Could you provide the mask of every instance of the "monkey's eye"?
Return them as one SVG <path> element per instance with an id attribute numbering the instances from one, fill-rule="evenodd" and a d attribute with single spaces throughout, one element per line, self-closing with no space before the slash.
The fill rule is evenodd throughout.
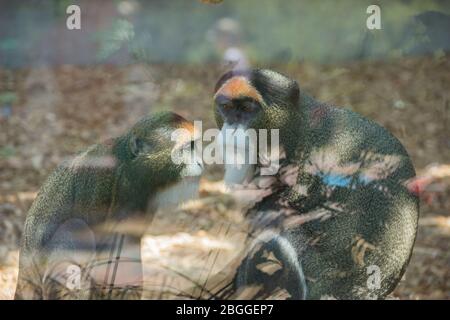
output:
<path id="1" fill-rule="evenodd" d="M 252 111 L 252 106 L 247 103 L 244 103 L 242 106 L 242 110 L 246 112 L 248 112 Z"/>
<path id="2" fill-rule="evenodd" d="M 233 108 L 233 104 L 229 102 L 227 103 L 221 104 L 221 107 L 225 110 L 231 110 Z"/>
<path id="3" fill-rule="evenodd" d="M 252 101 L 243 101 L 240 105 L 240 109 L 245 112 L 252 112 L 256 110 L 258 110 L 258 104 Z"/>

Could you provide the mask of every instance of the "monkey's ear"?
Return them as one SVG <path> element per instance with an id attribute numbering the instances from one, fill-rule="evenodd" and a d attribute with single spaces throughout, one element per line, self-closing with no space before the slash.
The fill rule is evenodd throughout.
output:
<path id="1" fill-rule="evenodd" d="M 145 153 L 149 153 L 152 148 L 151 147 L 149 143 L 143 139 L 135 135 L 132 135 L 129 143 L 129 147 L 132 155 L 135 156 Z"/>

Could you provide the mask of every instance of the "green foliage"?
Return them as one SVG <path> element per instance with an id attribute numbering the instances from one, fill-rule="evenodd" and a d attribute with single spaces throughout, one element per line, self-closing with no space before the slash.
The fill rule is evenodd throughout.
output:
<path id="1" fill-rule="evenodd" d="M 16 153 L 16 151 L 14 147 L 12 146 L 6 145 L 8 146 L 1 147 L 0 150 L 0 158 L 8 158 L 14 156 Z"/>
<path id="2" fill-rule="evenodd" d="M 134 26 L 128 21 L 123 19 L 119 19 L 114 21 L 111 28 L 96 35 L 99 41 L 100 49 L 97 54 L 97 58 L 100 60 L 104 60 L 122 48 L 122 47 L 127 46 L 131 43 L 135 35 L 134 30 Z"/>
<path id="3" fill-rule="evenodd" d="M 137 12 L 129 16 L 123 16 L 113 10 L 104 14 L 113 15 L 114 22 L 107 26 L 99 24 L 102 29 L 89 36 L 87 42 L 94 41 L 99 49 L 92 56 L 103 62 L 120 49 L 126 51 L 139 62 L 164 62 L 205 63 L 220 59 L 221 53 L 213 37 L 208 37 L 220 18 L 231 17 L 240 24 L 242 46 L 254 64 L 265 64 L 273 62 L 295 62 L 305 60 L 327 63 L 364 58 L 386 58 L 405 54 L 416 44 L 427 41 L 420 32 L 420 26 L 411 26 L 411 18 L 415 15 L 430 10 L 450 13 L 450 2 L 436 0 L 375 1 L 381 8 L 381 18 L 382 30 L 367 30 L 366 19 L 370 16 L 366 12 L 368 6 L 375 3 L 371 0 L 316 1 L 304 0 L 228 0 L 214 6 L 195 0 L 148 1 L 136 0 L 139 4 Z M 38 10 L 27 2 L 7 6 L 17 24 L 9 27 L 0 42 L 0 55 L 5 56 L 9 64 L 20 64 L 40 50 L 41 39 L 53 31 L 56 25 L 64 26 L 67 6 L 73 2 L 53 0 L 42 4 Z M 418 35 L 405 41 L 405 30 L 418 27 Z M 81 43 L 78 50 L 84 50 Z M 83 2 L 74 2 L 83 6 Z M 113 1 L 117 7 L 119 1 Z"/>
<path id="4" fill-rule="evenodd" d="M 17 96 L 15 92 L 10 91 L 6 91 L 4 92 L 0 92 L 0 105 L 6 104 L 10 104 L 14 103 L 17 99 Z"/>
<path id="5" fill-rule="evenodd" d="M 357 58 L 363 49 L 363 42 L 368 32 L 373 42 L 367 54 L 372 57 L 382 57 L 389 56 L 391 51 L 396 47 L 401 39 L 404 28 L 409 19 L 414 15 L 427 10 L 444 10 L 443 5 L 435 1 L 377 1 L 381 8 L 382 30 L 369 31 L 366 27 L 366 20 L 368 16 L 366 9 L 374 1 L 309 1 L 305 0 L 276 2 L 268 0 L 248 1 L 240 1 L 234 0 L 229 2 L 234 8 L 245 34 L 251 57 L 256 61 L 266 61 L 282 59 L 290 59 L 299 60 L 304 59 L 322 62 L 334 61 Z"/>
<path id="6" fill-rule="evenodd" d="M 367 0 L 326 1 L 290 0 L 279 1 L 265 0 L 228 0 L 218 6 L 202 5 L 195 2 L 179 1 L 161 2 L 156 5 L 144 6 L 146 18 L 137 30 L 144 30 L 150 40 L 150 45 L 146 42 L 141 42 L 141 52 L 150 51 L 150 60 L 181 61 L 200 63 L 219 57 L 219 53 L 215 51 L 214 44 L 207 40 L 207 34 L 214 26 L 218 19 L 224 17 L 232 17 L 239 22 L 242 32 L 243 47 L 247 52 L 253 62 L 261 64 L 276 61 L 300 61 L 304 59 L 319 62 L 328 62 L 369 57 L 377 58 L 390 57 L 403 52 L 397 50 L 404 35 L 405 28 L 413 15 L 429 10 L 450 12 L 450 7 L 439 1 L 376 1 L 381 8 L 382 30 L 367 30 L 366 21 L 369 15 L 365 9 L 374 2 Z M 185 13 L 180 20 L 180 11 Z M 364 43 L 370 39 L 370 46 Z M 140 34 L 135 35 L 140 38 Z"/>

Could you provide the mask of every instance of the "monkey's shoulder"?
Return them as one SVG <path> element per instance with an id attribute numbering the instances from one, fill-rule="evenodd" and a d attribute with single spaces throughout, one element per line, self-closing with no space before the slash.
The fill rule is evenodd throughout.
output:
<path id="1" fill-rule="evenodd" d="M 314 134 L 318 135 L 327 136 L 330 138 L 341 135 L 351 135 L 352 140 L 358 141 L 361 148 L 365 147 L 374 149 L 378 148 L 381 152 L 384 149 L 389 149 L 386 151 L 395 151 L 406 154 L 406 152 L 400 141 L 388 130 L 374 121 L 358 113 L 345 108 L 323 104 L 318 104 L 309 107 L 309 116 L 311 128 Z"/>
<path id="2" fill-rule="evenodd" d="M 371 153 L 386 157 L 398 157 L 404 165 L 411 176 L 415 174 L 411 160 L 406 150 L 401 142 L 388 130 L 376 122 L 348 109 L 322 104 L 318 104 L 309 106 L 308 111 L 310 127 L 310 138 L 315 148 L 326 148 L 334 150 L 348 160 L 354 159 L 360 157 L 362 153 Z"/>
<path id="3" fill-rule="evenodd" d="M 64 159 L 47 178 L 39 190 L 38 194 L 29 211 L 28 215 L 41 216 L 39 217 L 53 215 L 70 210 L 78 203 L 85 203 L 99 200 L 98 198 L 102 192 L 105 193 L 101 198 L 109 198 L 110 189 L 114 179 L 114 172 L 118 162 L 112 151 L 112 145 L 104 144 L 96 144 L 89 147 L 84 151 L 72 158 Z"/>

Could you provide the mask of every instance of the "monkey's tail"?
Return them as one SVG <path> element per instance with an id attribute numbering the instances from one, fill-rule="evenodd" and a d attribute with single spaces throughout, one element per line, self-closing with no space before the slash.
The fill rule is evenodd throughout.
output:
<path id="1" fill-rule="evenodd" d="M 252 279 L 260 257 L 265 251 L 270 252 L 282 263 L 285 289 L 290 293 L 291 299 L 302 300 L 306 299 L 308 293 L 305 276 L 303 270 L 301 262 L 296 249 L 287 238 L 271 230 L 267 230 L 256 237 L 250 247 L 250 251 L 240 268 L 238 272 L 236 281 L 237 288 L 243 285 L 247 285 L 259 279 Z M 258 251 L 255 254 L 254 250 Z"/>

